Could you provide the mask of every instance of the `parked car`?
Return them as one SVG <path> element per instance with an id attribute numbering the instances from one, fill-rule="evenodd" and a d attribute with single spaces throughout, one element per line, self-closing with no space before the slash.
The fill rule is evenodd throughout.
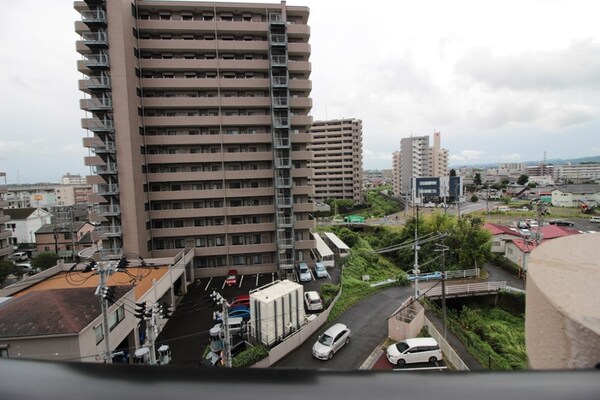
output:
<path id="1" fill-rule="evenodd" d="M 412 338 L 390 345 L 386 351 L 386 356 L 389 362 L 395 365 L 401 366 L 406 364 L 415 363 L 421 363 L 428 362 L 433 364 L 442 359 L 442 353 L 436 340 L 432 338 Z"/>
<path id="2" fill-rule="evenodd" d="M 321 311 L 323 308 L 323 304 L 318 292 L 314 291 L 308 291 L 304 293 L 304 297 L 306 309 L 309 311 Z"/>
<path id="3" fill-rule="evenodd" d="M 317 278 L 326 278 L 329 276 L 326 268 L 324 264 L 319 262 L 318 262 L 316 263 L 315 264 L 315 274 Z"/>
<path id="4" fill-rule="evenodd" d="M 229 303 L 230 309 L 232 309 L 239 306 L 249 307 L 250 302 L 249 297 L 244 299 L 239 299 L 232 301 Z"/>
<path id="5" fill-rule="evenodd" d="M 312 280 L 312 276 L 309 269 L 307 264 L 305 263 L 299 263 L 297 267 L 298 273 L 298 277 L 301 282 L 307 282 Z"/>
<path id="6" fill-rule="evenodd" d="M 225 281 L 225 285 L 229 287 L 234 286 L 237 284 L 237 271 L 236 269 L 232 269 L 227 272 L 227 276 Z"/>
<path id="7" fill-rule="evenodd" d="M 549 225 L 563 226 L 567 226 L 571 227 L 575 224 L 569 221 L 561 220 L 552 220 L 548 222 L 551 224 Z"/>
<path id="8" fill-rule="evenodd" d="M 26 252 L 15 252 L 9 256 L 9 260 L 10 259 L 14 261 L 26 261 L 28 260 L 28 256 Z"/>
<path id="9" fill-rule="evenodd" d="M 318 359 L 325 360 L 331 359 L 333 356 L 341 347 L 350 342 L 351 330 L 345 325 L 341 323 L 337 323 L 328 329 L 321 335 L 319 337 L 317 341 L 313 346 L 312 351 L 313 356 Z"/>
<path id="10" fill-rule="evenodd" d="M 428 202 L 423 205 L 423 207 L 428 208 L 435 208 L 436 206 L 436 204 L 432 202 Z"/>

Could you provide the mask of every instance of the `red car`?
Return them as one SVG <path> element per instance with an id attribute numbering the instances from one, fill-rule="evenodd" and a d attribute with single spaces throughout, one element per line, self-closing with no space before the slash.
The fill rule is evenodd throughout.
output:
<path id="1" fill-rule="evenodd" d="M 234 286 L 236 285 L 237 281 L 237 271 L 236 269 L 232 269 L 227 272 L 227 276 L 225 281 L 225 285 L 229 287 Z"/>

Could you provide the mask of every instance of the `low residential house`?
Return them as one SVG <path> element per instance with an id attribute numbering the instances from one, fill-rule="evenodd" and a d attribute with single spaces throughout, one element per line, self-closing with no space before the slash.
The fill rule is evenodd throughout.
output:
<path id="1" fill-rule="evenodd" d="M 105 348 L 103 322 L 99 297 L 95 295 L 96 288 L 90 287 L 41 290 L 31 291 L 22 296 L 15 297 L 0 305 L 0 347 L 6 357 L 50 360 L 55 361 L 71 361 L 94 362 L 100 361 Z M 115 286 L 116 302 L 109 307 L 109 342 L 117 346 L 128 339 L 138 322 L 134 315 L 129 310 L 134 302 L 134 285 Z"/>
<path id="2" fill-rule="evenodd" d="M 558 186 L 552 190 L 552 205 L 558 207 L 579 207 L 583 204 L 590 206 L 596 206 L 600 205 L 600 184 L 591 184 L 573 185 L 568 185 Z"/>
<path id="3" fill-rule="evenodd" d="M 4 208 L 4 214 L 10 216 L 10 220 L 6 225 L 6 229 L 12 232 L 11 238 L 9 238 L 9 242 L 14 245 L 18 245 L 20 243 L 35 243 L 35 232 L 37 231 L 43 226 L 50 223 L 52 218 L 52 214 L 43 208 L 28 207 L 28 208 Z"/>
<path id="4" fill-rule="evenodd" d="M 91 236 L 91 232 L 95 229 L 94 225 L 84 221 L 77 221 L 59 225 L 53 224 L 47 224 L 38 229 L 35 233 L 37 248 L 37 252 L 55 252 L 61 257 L 72 257 L 73 253 L 77 254 L 80 251 L 93 245 Z"/>
<path id="5" fill-rule="evenodd" d="M 572 235 L 580 234 L 581 232 L 575 229 L 561 226 L 549 225 L 547 226 L 543 226 L 540 230 L 541 235 L 539 246 L 535 238 L 537 231 L 533 230 L 532 229 L 530 238 L 514 238 L 506 242 L 505 249 L 505 257 L 512 262 L 519 266 L 523 271 L 527 272 L 527 257 L 535 248 L 542 245 L 549 240 Z"/>
<path id="6" fill-rule="evenodd" d="M 483 227 L 490 232 L 492 236 L 492 247 L 491 249 L 492 253 L 495 253 L 504 255 L 505 251 L 506 243 L 511 240 L 516 238 L 520 238 L 521 236 L 517 229 L 502 225 L 491 223 L 486 222 Z"/>

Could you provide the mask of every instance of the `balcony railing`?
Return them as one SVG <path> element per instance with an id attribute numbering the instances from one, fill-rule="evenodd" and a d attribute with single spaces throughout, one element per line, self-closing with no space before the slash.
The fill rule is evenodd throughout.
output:
<path id="1" fill-rule="evenodd" d="M 88 24 L 97 23 L 106 23 L 106 15 L 105 11 L 100 9 L 95 9 L 97 10 L 85 10 L 81 11 L 81 17 L 83 22 Z"/>
<path id="2" fill-rule="evenodd" d="M 104 216 L 116 216 L 120 215 L 120 206 L 118 205 L 96 205 L 94 208 L 94 212 L 99 215 Z"/>
<path id="3" fill-rule="evenodd" d="M 84 86 L 89 89 L 110 89 L 110 78 L 107 76 L 100 76 L 102 77 L 86 79 L 82 82 L 84 82 Z"/>
<path id="4" fill-rule="evenodd" d="M 114 226 L 100 226 L 95 229 L 97 230 L 95 230 L 99 237 L 117 237 L 122 235 L 122 227 L 118 225 Z"/>
<path id="5" fill-rule="evenodd" d="M 288 128 L 289 126 L 289 118 L 274 118 L 273 122 L 275 128 Z"/>
<path id="6" fill-rule="evenodd" d="M 277 242 L 278 248 L 293 248 L 294 244 L 294 240 L 291 238 L 280 238 L 282 239 L 278 239 Z"/>
<path id="7" fill-rule="evenodd" d="M 288 138 L 275 138 L 275 147 L 278 148 L 288 148 L 290 145 L 290 139 Z"/>
<path id="8" fill-rule="evenodd" d="M 93 68 L 108 67 L 109 65 L 109 58 L 107 54 L 90 54 L 92 55 L 88 55 L 84 56 L 84 65 L 88 67 L 89 68 Z"/>
<path id="9" fill-rule="evenodd" d="M 289 103 L 288 98 L 286 97 L 274 97 L 272 102 L 274 107 L 287 107 Z"/>
<path id="10" fill-rule="evenodd" d="M 113 174 L 117 173 L 117 167 L 116 163 L 109 163 L 105 165 L 98 165 L 93 168 L 95 174 L 100 175 L 109 174 Z"/>
<path id="11" fill-rule="evenodd" d="M 280 13 L 270 13 L 269 16 L 269 22 L 272 24 L 285 24 L 285 21 L 282 14 Z"/>
<path id="12" fill-rule="evenodd" d="M 110 154 L 115 153 L 115 143 L 113 142 L 108 142 L 100 144 L 96 143 L 91 146 L 91 149 L 93 153 L 98 154 Z"/>
<path id="13" fill-rule="evenodd" d="M 271 66 L 287 66 L 287 57 L 284 55 L 272 55 L 271 58 Z"/>
<path id="14" fill-rule="evenodd" d="M 271 34 L 270 36 L 270 40 L 272 45 L 280 45 L 282 46 L 287 44 L 287 36 L 284 34 Z"/>
<path id="15" fill-rule="evenodd" d="M 82 36 L 84 43 L 89 46 L 108 46 L 108 35 L 104 32 L 85 32 L 80 36 Z"/>
<path id="16" fill-rule="evenodd" d="M 102 98 L 98 98 L 84 99 L 83 106 L 82 108 L 91 111 L 107 111 L 112 109 L 112 102 L 111 98 L 104 97 Z"/>
<path id="17" fill-rule="evenodd" d="M 82 126 L 84 129 L 88 129 L 94 132 L 109 132 L 114 129 L 113 120 L 86 119 L 82 119 Z"/>
<path id="18" fill-rule="evenodd" d="M 97 189 L 96 194 L 101 195 L 99 196 L 110 195 L 116 195 L 119 193 L 119 189 L 117 184 L 99 184 L 101 185 L 97 185 Z"/>
<path id="19" fill-rule="evenodd" d="M 276 158 L 275 161 L 275 167 L 278 168 L 291 168 L 291 159 L 289 158 Z"/>
<path id="20" fill-rule="evenodd" d="M 276 205 L 280 207 L 291 207 L 293 203 L 291 197 L 277 197 L 276 200 Z"/>
<path id="21" fill-rule="evenodd" d="M 293 225 L 293 219 L 290 217 L 284 217 L 280 218 L 277 218 L 277 225 L 280 227 L 292 227 Z"/>
<path id="22" fill-rule="evenodd" d="M 292 179 L 288 177 L 280 177 L 275 179 L 276 186 L 281 188 L 282 187 L 291 187 L 292 185 Z"/>
<path id="23" fill-rule="evenodd" d="M 288 83 L 288 77 L 286 76 L 273 76 L 272 79 L 272 83 L 273 87 L 287 87 Z"/>

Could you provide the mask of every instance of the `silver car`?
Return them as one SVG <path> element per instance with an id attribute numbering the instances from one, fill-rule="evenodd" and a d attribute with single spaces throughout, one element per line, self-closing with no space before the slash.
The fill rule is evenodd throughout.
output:
<path id="1" fill-rule="evenodd" d="M 313 346 L 312 351 L 313 356 L 318 359 L 325 360 L 331 359 L 336 352 L 344 345 L 350 341 L 351 331 L 347 326 L 341 323 L 337 323 L 329 328 L 321 335 L 319 337 L 317 341 Z"/>

